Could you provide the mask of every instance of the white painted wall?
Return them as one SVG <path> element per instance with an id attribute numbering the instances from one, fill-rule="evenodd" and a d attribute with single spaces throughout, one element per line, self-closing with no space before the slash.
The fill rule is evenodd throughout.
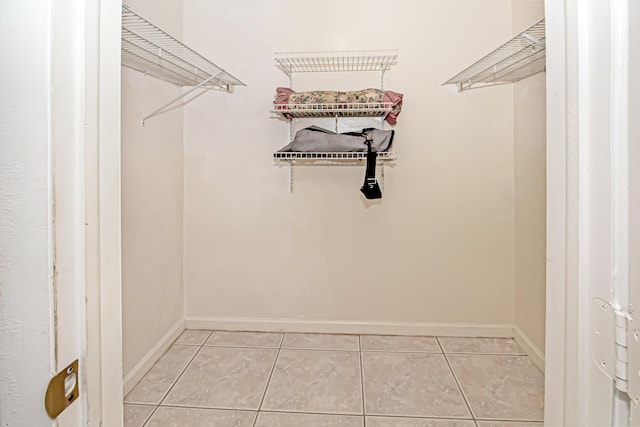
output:
<path id="1" fill-rule="evenodd" d="M 492 325 L 514 325 L 514 131 L 513 86 L 507 85 L 458 94 L 453 86 L 441 87 L 441 83 L 513 35 L 511 0 L 401 1 L 364 0 L 315 2 L 294 0 L 217 2 L 188 0 L 184 10 L 184 37 L 187 43 L 226 68 L 249 85 L 233 94 L 213 93 L 200 97 L 185 108 L 184 139 L 185 306 L 187 319 L 266 319 Z M 275 165 L 271 154 L 288 142 L 288 125 L 268 116 L 276 86 L 286 86 L 289 79 L 274 66 L 273 52 L 400 48 L 399 64 L 387 74 L 385 88 L 405 93 L 405 106 L 396 129 L 397 166 L 387 169 L 384 196 L 381 202 L 365 202 L 358 191 L 364 177 L 364 167 L 300 167 L 295 170 L 294 194 L 288 193 L 288 168 Z"/>
<path id="2" fill-rule="evenodd" d="M 141 125 L 141 118 L 180 94 L 182 89 L 170 84 L 123 67 L 122 72 L 122 220 L 123 294 L 123 349 L 125 377 L 184 316 L 182 270 L 183 172 L 182 140 L 183 134 L 183 112 L 179 105 Z M 182 36 L 182 1 L 168 0 L 159 1 L 143 0 L 133 0 L 125 2 L 136 12 L 178 39 Z"/>
<path id="3" fill-rule="evenodd" d="M 539 360 L 544 357 L 545 326 L 545 268 L 546 244 L 546 74 L 542 73 L 514 84 L 514 133 L 515 227 L 515 324 L 522 336 L 537 354 Z M 544 2 L 540 0 L 513 0 L 513 32 L 517 34 L 544 17 Z"/>
<path id="4" fill-rule="evenodd" d="M 51 309 L 53 302 L 51 268 L 54 262 L 50 256 L 52 249 L 50 199 L 50 100 L 52 11 L 48 5 L 42 4 L 38 7 L 22 2 L 1 2 L 0 7 L 0 49 L 3 64 L 0 70 L 0 182 L 0 424 L 4 426 L 52 425 L 44 407 L 44 395 L 50 376 L 55 369 L 54 344 L 52 337 Z"/>

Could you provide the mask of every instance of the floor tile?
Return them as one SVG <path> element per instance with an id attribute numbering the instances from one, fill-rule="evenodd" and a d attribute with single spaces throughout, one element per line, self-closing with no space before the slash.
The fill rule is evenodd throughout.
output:
<path id="1" fill-rule="evenodd" d="M 364 421 L 362 416 L 334 415 L 280 413 L 260 412 L 256 422 L 255 427 L 364 427 Z"/>
<path id="2" fill-rule="evenodd" d="M 255 412 L 241 411 L 202 409 L 165 407 L 159 407 L 145 427 L 209 427 L 213 426 L 218 427 L 252 427 L 256 416 Z"/>
<path id="3" fill-rule="evenodd" d="M 241 347 L 277 348 L 279 348 L 283 335 L 282 333 L 252 332 L 240 332 L 218 331 L 214 331 L 210 338 L 206 341 L 205 346 L 218 346 Z"/>
<path id="4" fill-rule="evenodd" d="M 544 384 L 544 379 L 543 375 L 526 356 L 451 355 L 447 355 L 448 358 L 473 411 L 476 418 L 504 420 L 521 420 L 534 421 L 543 420 Z"/>
<path id="5" fill-rule="evenodd" d="M 196 345 L 200 346 L 204 344 L 204 343 L 210 335 L 212 331 L 208 330 L 185 330 L 177 339 L 174 344 L 185 345 Z"/>
<path id="6" fill-rule="evenodd" d="M 362 351 L 380 351 L 403 352 L 415 352 L 442 353 L 435 337 L 400 336 L 363 335 L 360 337 Z"/>
<path id="7" fill-rule="evenodd" d="M 516 341 L 510 338 L 469 338 L 447 337 L 437 337 L 445 353 L 454 353 L 499 354 L 524 355 L 525 354 L 516 342 Z"/>
<path id="8" fill-rule="evenodd" d="M 435 354 L 362 352 L 365 402 L 365 414 L 370 415 L 381 415 L 472 418 L 443 355 Z"/>
<path id="9" fill-rule="evenodd" d="M 169 390 L 173 384 L 198 351 L 200 347 L 173 345 L 159 360 L 134 388 L 124 400 L 128 403 L 143 403 L 158 404 Z"/>
<path id="10" fill-rule="evenodd" d="M 362 396 L 361 391 L 360 356 L 359 352 L 299 350 L 290 350 L 282 349 L 280 353 L 262 406 L 263 410 L 324 413 L 351 414 L 362 414 Z"/>
<path id="11" fill-rule="evenodd" d="M 315 334 L 291 333 L 287 333 L 282 344 L 282 348 L 308 349 L 329 350 L 347 350 L 358 351 L 359 349 L 358 335 Z"/>
<path id="12" fill-rule="evenodd" d="M 543 422 L 521 422 L 499 421 L 478 421 L 478 426 L 481 427 L 543 427 Z"/>
<path id="13" fill-rule="evenodd" d="M 155 406 L 140 405 L 128 404 L 123 404 L 124 420 L 124 427 L 142 427 L 149 417 L 155 408 Z"/>
<path id="14" fill-rule="evenodd" d="M 374 417 L 366 416 L 366 423 L 367 427 L 476 427 L 474 421 L 470 420 L 435 419 L 417 418 L 378 417 Z"/>
<path id="15" fill-rule="evenodd" d="M 274 349 L 239 348 L 203 347 L 161 404 L 166 405 L 216 408 L 223 409 L 257 410 L 267 384 L 278 350 Z"/>

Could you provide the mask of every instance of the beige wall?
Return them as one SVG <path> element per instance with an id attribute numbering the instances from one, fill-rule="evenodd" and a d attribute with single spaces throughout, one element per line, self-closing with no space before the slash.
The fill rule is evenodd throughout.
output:
<path id="1" fill-rule="evenodd" d="M 182 271 L 183 168 L 182 141 L 183 122 L 182 111 L 179 107 L 147 121 L 144 127 L 140 126 L 142 117 L 177 96 L 182 90 L 175 86 L 123 67 L 122 72 L 122 238 L 123 300 L 123 359 L 125 376 L 161 339 L 184 315 Z M 182 32 L 182 1 L 127 0 L 127 4 L 135 11 L 169 33 L 179 38 Z"/>
<path id="2" fill-rule="evenodd" d="M 515 324 L 520 330 L 542 354 L 544 353 L 545 333 L 545 316 L 546 200 L 546 100 L 545 72 L 514 84 L 515 205 L 515 307 L 516 319 Z M 544 17 L 544 3 L 540 0 L 513 0 L 513 26 L 514 34 L 521 31 Z"/>
<path id="3" fill-rule="evenodd" d="M 356 0 L 302 1 L 298 0 L 213 2 L 206 0 L 188 0 L 184 10 L 184 40 L 249 84 L 232 94 L 206 93 L 185 107 L 184 140 L 185 305 L 187 318 L 245 318 L 514 325 L 514 310 L 514 98 L 511 84 L 458 94 L 453 86 L 441 87 L 441 83 L 513 35 L 511 0 L 408 1 Z M 378 49 L 400 48 L 399 64 L 387 74 L 385 88 L 405 93 L 405 106 L 396 129 L 397 166 L 387 169 L 383 200 L 367 203 L 358 192 L 364 176 L 364 167 L 319 166 L 295 168 L 294 194 L 288 192 L 288 168 L 275 165 L 271 154 L 288 142 L 288 125 L 270 116 L 269 109 L 277 86 L 288 86 L 288 78 L 274 66 L 274 51 Z"/>

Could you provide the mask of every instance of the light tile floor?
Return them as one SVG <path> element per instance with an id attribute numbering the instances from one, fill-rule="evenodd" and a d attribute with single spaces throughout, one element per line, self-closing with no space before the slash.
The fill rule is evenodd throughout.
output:
<path id="1" fill-rule="evenodd" d="M 313 334 L 205 331 L 187 329 L 126 397 L 124 405 L 125 427 L 199 427 L 203 426 L 228 427 L 509 427 L 542 426 L 543 410 L 543 376 L 512 339 Z"/>

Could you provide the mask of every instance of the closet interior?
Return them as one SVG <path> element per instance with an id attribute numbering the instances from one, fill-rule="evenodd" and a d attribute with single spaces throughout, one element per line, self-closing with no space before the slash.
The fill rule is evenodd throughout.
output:
<path id="1" fill-rule="evenodd" d="M 544 2 L 540 0 L 490 0 L 482 2 L 430 0 L 390 3 L 377 0 L 302 2 L 294 0 L 221 2 L 205 0 L 128 0 L 122 11 L 122 289 L 125 414 L 130 425 L 159 425 L 184 416 L 193 423 L 232 416 L 236 426 L 300 425 L 409 426 L 440 418 L 466 426 L 486 426 L 495 421 L 541 423 L 545 332 L 545 57 Z M 370 201 L 358 191 L 365 173 L 366 145 L 357 151 L 281 151 L 301 130 L 315 125 L 339 135 L 371 128 L 393 132 L 393 144 L 376 154 L 376 176 L 384 197 Z M 259 383 L 234 394 L 215 394 L 229 372 L 238 367 L 236 355 Z M 307 390 L 329 371 L 326 387 L 336 393 L 302 397 L 286 387 L 292 382 Z M 194 391 L 186 387 L 209 375 L 219 378 Z M 406 387 L 406 395 L 389 403 L 391 389 Z M 318 92 L 326 94 L 312 102 L 288 102 Z M 425 387 L 433 398 L 412 400 Z M 501 380 L 509 386 L 487 398 Z M 278 103 L 279 89 L 286 88 L 287 99 Z M 443 372 L 435 384 L 431 372 Z"/>

